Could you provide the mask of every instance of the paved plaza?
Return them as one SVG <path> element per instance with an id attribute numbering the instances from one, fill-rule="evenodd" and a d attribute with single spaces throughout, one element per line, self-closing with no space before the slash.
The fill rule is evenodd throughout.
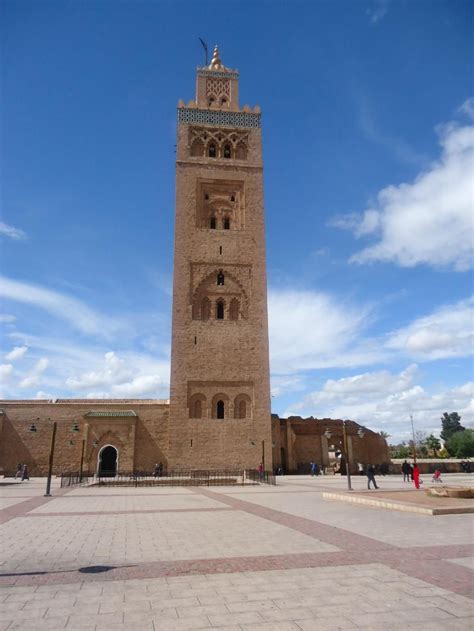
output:
<path id="1" fill-rule="evenodd" d="M 473 514 L 428 515 L 377 508 L 323 499 L 323 493 L 345 490 L 345 477 L 281 476 L 276 486 L 194 487 L 85 487 L 60 490 L 54 480 L 52 498 L 44 498 L 44 478 L 22 483 L 4 480 L 0 487 L 0 631 L 54 629 L 103 631 L 120 629 L 177 631 L 187 629 L 293 631 L 337 629 L 472 629 L 474 625 L 473 594 Z M 382 493 L 411 487 L 396 476 L 377 478 Z M 471 485 L 470 476 L 444 475 L 445 484 Z M 366 477 L 354 477 L 354 489 L 366 489 Z"/>

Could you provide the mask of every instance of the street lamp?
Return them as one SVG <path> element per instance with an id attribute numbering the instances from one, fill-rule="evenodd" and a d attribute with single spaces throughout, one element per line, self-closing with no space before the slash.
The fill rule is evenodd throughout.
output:
<path id="1" fill-rule="evenodd" d="M 414 465 L 416 465 L 416 444 L 414 427 L 413 416 L 411 413 L 410 417 L 412 430 L 413 448 L 413 455 Z"/>
<path id="2" fill-rule="evenodd" d="M 51 484 L 54 456 L 55 446 L 57 427 L 57 421 L 53 421 L 53 425 L 52 430 L 49 456 L 48 469 L 45 497 L 51 496 Z M 79 432 L 80 428 L 78 423 L 74 423 L 71 428 L 71 431 L 75 433 Z M 29 428 L 28 431 L 32 433 L 36 433 L 38 431 L 35 423 L 32 423 Z M 82 467 L 82 456 L 81 457 L 81 469 Z M 83 451 L 84 449 L 84 439 L 83 441 Z M 47 420 L 49 421 L 52 419 L 48 418 Z M 41 420 L 38 417 L 37 421 Z"/>
<path id="3" fill-rule="evenodd" d="M 346 465 L 346 473 L 348 490 L 352 490 L 351 482 L 350 465 L 349 459 L 348 438 L 346 423 L 346 420 L 342 420 L 342 428 L 343 432 L 342 441 L 338 440 L 339 444 L 341 445 Z M 324 435 L 328 441 L 333 435 L 329 428 L 326 428 Z M 357 431 L 357 436 L 362 439 L 364 437 L 365 433 L 361 426 Z"/>

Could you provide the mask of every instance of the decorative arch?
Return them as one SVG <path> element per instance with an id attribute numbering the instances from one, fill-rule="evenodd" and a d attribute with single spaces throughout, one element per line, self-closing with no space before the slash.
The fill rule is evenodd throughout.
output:
<path id="1" fill-rule="evenodd" d="M 236 147 L 235 155 L 236 159 L 245 160 L 247 159 L 247 153 L 248 153 L 247 149 L 247 145 L 242 141 L 239 141 Z"/>
<path id="2" fill-rule="evenodd" d="M 119 451 L 117 447 L 108 443 L 103 445 L 98 452 L 97 461 L 97 474 L 102 477 L 115 477 L 119 469 L 118 465 L 119 461 Z"/>
<path id="3" fill-rule="evenodd" d="M 229 417 L 229 397 L 223 393 L 219 393 L 214 396 L 212 400 L 212 419 L 225 419 Z"/>
<path id="4" fill-rule="evenodd" d="M 230 309 L 228 316 L 230 320 L 246 319 L 248 310 L 248 297 L 241 283 L 232 273 L 225 269 L 217 268 L 205 276 L 198 285 L 193 293 L 192 306 L 192 315 L 193 319 L 209 320 L 212 317 L 217 319 L 216 306 L 216 301 L 220 299 L 225 300 L 226 308 Z M 224 275 L 225 285 L 217 284 L 217 277 L 221 270 Z"/>
<path id="5" fill-rule="evenodd" d="M 239 319 L 240 306 L 240 302 L 239 299 L 235 297 L 231 299 L 229 306 L 229 319 L 234 321 Z"/>
<path id="6" fill-rule="evenodd" d="M 250 397 L 246 394 L 239 394 L 234 401 L 234 418 L 239 419 L 251 418 L 252 416 L 251 401 Z"/>
<path id="7" fill-rule="evenodd" d="M 196 138 L 193 142 L 191 146 L 191 152 L 190 152 L 192 157 L 202 157 L 204 154 L 204 145 L 200 138 Z"/>
<path id="8" fill-rule="evenodd" d="M 225 318 L 225 301 L 223 298 L 220 298 L 216 301 L 215 306 L 215 318 L 218 320 L 224 320 Z"/>
<path id="9" fill-rule="evenodd" d="M 214 142 L 210 142 L 207 149 L 207 153 L 208 157 L 212 158 L 216 158 L 217 156 L 217 147 L 215 143 Z"/>
<path id="10" fill-rule="evenodd" d="M 206 398 L 204 394 L 199 393 L 192 396 L 190 401 L 189 408 L 189 417 L 199 419 L 205 417 L 206 407 Z"/>

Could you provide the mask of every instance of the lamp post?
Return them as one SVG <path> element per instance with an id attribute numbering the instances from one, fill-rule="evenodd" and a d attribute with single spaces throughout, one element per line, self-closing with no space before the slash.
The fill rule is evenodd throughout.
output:
<path id="1" fill-rule="evenodd" d="M 51 496 L 51 485 L 54 457 L 55 445 L 57 429 L 57 421 L 53 421 L 50 448 L 47 479 L 45 497 Z M 72 432 L 76 433 L 80 431 L 79 423 L 74 423 L 71 428 Z M 35 423 L 32 423 L 27 431 L 34 433 L 38 431 Z M 84 449 L 84 445 L 85 441 L 83 440 L 82 448 L 81 461 L 81 472 L 80 477 L 82 474 L 82 466 Z M 47 420 L 49 421 L 52 419 L 48 418 Z M 37 421 L 41 420 L 38 417 Z"/>
<path id="2" fill-rule="evenodd" d="M 85 448 L 85 438 L 83 438 L 82 441 L 81 455 L 80 464 L 79 477 L 79 481 L 82 482 L 83 469 L 83 465 Z"/>
<path id="3" fill-rule="evenodd" d="M 413 450 L 413 457 L 414 463 L 416 466 L 416 445 L 415 434 L 414 425 L 413 416 L 411 413 L 410 418 L 412 430 Z"/>
<path id="4" fill-rule="evenodd" d="M 339 438 L 338 441 L 341 446 L 346 466 L 346 471 L 347 485 L 349 491 L 353 490 L 351 484 L 350 463 L 349 458 L 348 437 L 346 424 L 346 420 L 342 420 L 342 442 Z M 361 426 L 357 431 L 356 435 L 362 439 L 365 434 Z M 332 436 L 332 433 L 328 427 L 324 433 L 325 437 L 329 440 Z"/>
<path id="5" fill-rule="evenodd" d="M 51 484 L 52 472 L 54 456 L 55 444 L 57 427 L 57 423 L 55 420 L 53 423 L 53 429 L 51 438 L 51 442 L 49 459 L 48 474 L 46 488 L 45 496 L 51 496 L 50 490 L 51 488 Z"/>

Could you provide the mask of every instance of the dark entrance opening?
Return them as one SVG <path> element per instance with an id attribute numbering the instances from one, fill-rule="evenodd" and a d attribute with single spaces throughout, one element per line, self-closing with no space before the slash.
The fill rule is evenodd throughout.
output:
<path id="1" fill-rule="evenodd" d="M 225 415 L 225 408 L 224 401 L 220 400 L 217 403 L 217 419 L 224 419 Z"/>
<path id="2" fill-rule="evenodd" d="M 101 451 L 99 465 L 99 476 L 104 477 L 114 477 L 117 472 L 117 449 L 111 446 L 107 446 Z"/>

